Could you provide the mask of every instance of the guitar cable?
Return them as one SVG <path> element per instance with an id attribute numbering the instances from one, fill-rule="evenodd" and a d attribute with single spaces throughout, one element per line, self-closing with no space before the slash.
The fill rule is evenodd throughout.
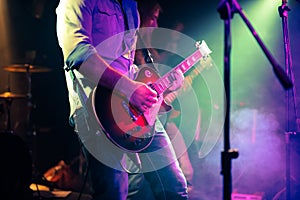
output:
<path id="1" fill-rule="evenodd" d="M 154 170 L 155 173 L 159 182 L 160 186 L 161 185 L 163 196 L 164 194 L 164 198 L 161 200 L 167 200 L 166 194 L 165 191 L 162 180 L 157 170 Z M 121 161 L 120 163 L 121 165 L 123 170 L 129 174 L 135 175 L 136 174 L 141 174 L 142 172 L 138 170 L 142 169 L 140 168 L 135 165 L 138 168 L 137 171 L 133 172 L 134 171 L 131 171 L 125 167 L 122 163 Z M 155 166 L 149 157 L 149 155 L 146 155 L 150 163 L 153 168 L 154 169 L 155 169 Z M 138 156 L 137 152 L 136 155 Z M 126 155 L 128 155 L 127 153 Z M 133 160 L 132 162 L 134 162 Z"/>
<path id="2" fill-rule="evenodd" d="M 154 171 L 157 176 L 157 178 L 161 186 L 163 194 L 164 194 L 164 200 L 167 200 L 167 198 L 164 187 L 163 183 L 159 174 L 157 170 L 155 170 Z M 154 169 L 155 169 L 155 166 L 152 161 L 149 157 L 148 153 L 147 155 L 146 155 L 150 163 L 153 168 Z"/>
<path id="3" fill-rule="evenodd" d="M 140 158 L 139 157 L 138 153 L 135 153 L 134 157 L 133 157 L 128 154 L 125 155 L 130 159 L 133 164 L 129 166 L 124 166 L 123 162 L 121 161 L 120 160 L 120 165 L 121 167 L 126 173 L 135 175 L 136 174 L 140 174 L 141 172 L 142 167 Z M 126 165 L 127 162 L 125 162 L 125 165 Z M 127 169 L 130 168 L 132 169 Z"/>
<path id="4" fill-rule="evenodd" d="M 86 162 L 86 168 L 84 174 L 84 179 L 82 184 L 80 190 L 77 200 L 80 200 L 83 193 L 84 189 L 85 188 L 89 172 L 89 164 L 85 154 L 83 150 L 83 144 L 80 139 L 78 136 L 78 138 L 80 146 L 80 151 L 85 159 L 86 160 L 85 164 Z"/>
<path id="5" fill-rule="evenodd" d="M 159 72 L 158 68 L 154 65 L 154 60 L 151 53 L 148 48 L 145 47 L 147 47 L 138 29 L 137 34 L 138 38 L 141 43 L 142 49 L 143 54 L 145 63 L 146 63 L 152 67 L 158 74 Z"/>

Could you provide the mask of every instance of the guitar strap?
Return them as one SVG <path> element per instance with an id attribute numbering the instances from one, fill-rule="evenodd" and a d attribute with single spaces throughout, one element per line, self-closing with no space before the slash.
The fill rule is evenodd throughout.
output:
<path id="1" fill-rule="evenodd" d="M 146 63 L 158 73 L 159 73 L 159 71 L 155 65 L 154 64 L 154 60 L 151 54 L 151 53 L 148 48 L 145 47 L 147 47 L 138 29 L 137 34 L 138 38 L 138 41 L 142 42 L 141 43 L 140 47 L 141 47 L 144 58 L 145 63 Z"/>

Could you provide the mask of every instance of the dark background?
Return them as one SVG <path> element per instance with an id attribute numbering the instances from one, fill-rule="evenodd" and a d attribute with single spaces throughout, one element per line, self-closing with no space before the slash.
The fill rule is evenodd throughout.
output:
<path id="1" fill-rule="evenodd" d="M 41 73 L 32 73 L 32 108 L 28 107 L 28 101 L 24 99 L 13 99 L 11 110 L 12 127 L 16 134 L 20 135 L 32 149 L 35 164 L 38 170 L 42 173 L 62 160 L 69 163 L 80 153 L 77 139 L 68 123 L 69 107 L 63 69 L 63 60 L 56 36 L 56 22 L 55 9 L 59 0 L 0 0 L 7 3 L 7 13 L 9 22 L 0 28 L 4 32 L 10 29 L 8 45 L 3 45 L 5 39 L 1 38 L 0 51 L 0 66 L 8 66 L 15 63 L 28 63 L 49 68 L 51 72 Z M 286 126 L 285 101 L 285 92 L 274 75 L 270 64 L 243 22 L 236 13 L 233 18 L 232 47 L 232 137 L 233 147 L 238 147 L 241 151 L 240 158 L 233 162 L 234 174 L 234 188 L 245 193 L 266 192 L 271 198 L 284 186 L 285 162 L 284 130 Z M 213 51 L 213 57 L 221 72 L 223 67 L 223 22 L 217 10 L 219 0 L 205 0 L 201 1 L 191 0 L 180 1 L 160 0 L 163 10 L 159 22 L 162 27 L 171 28 L 175 21 L 182 21 L 185 26 L 184 33 L 197 40 L 205 39 Z M 222 148 L 222 136 L 219 142 L 208 157 L 199 159 L 196 152 L 191 156 L 202 192 L 199 196 L 212 193 L 221 194 L 220 155 Z M 284 57 L 282 37 L 281 21 L 279 14 L 273 22 L 264 18 L 264 13 L 260 11 L 254 12 L 248 15 L 250 21 L 258 17 L 261 24 L 253 24 L 280 65 L 284 68 Z M 295 92 L 300 86 L 299 52 L 300 48 L 299 36 L 300 18 L 300 5 L 298 1 L 292 0 L 288 2 L 292 9 L 289 13 L 289 25 L 292 57 L 295 76 Z M 0 92 L 6 92 L 9 85 L 12 92 L 23 94 L 28 93 L 28 80 L 25 73 L 10 73 L 0 68 Z M 242 135 L 249 132 L 254 126 L 252 119 L 254 114 L 257 118 L 257 141 L 254 147 L 249 141 L 249 135 Z M 295 135 L 293 141 L 292 157 L 293 165 L 298 162 L 299 144 L 299 138 Z M 6 121 L 5 102 L 2 98 L 0 105 L 1 129 L 5 129 Z M 240 3 L 246 13 L 250 10 L 249 3 L 261 3 L 261 0 L 241 0 Z M 298 127 L 294 120 L 294 111 L 289 122 L 294 131 Z M 274 9 L 274 14 L 278 12 L 274 6 L 274 1 L 270 0 L 268 9 Z M 200 92 L 203 85 L 200 79 L 195 86 Z M 296 96 L 296 109 L 299 113 L 300 97 Z M 272 23 L 276 31 L 263 28 Z M 297 182 L 298 172 L 292 176 Z M 250 48 L 254 49 L 254 53 L 247 53 Z M 252 181 L 247 174 L 257 179 Z M 280 6 L 282 1 L 278 1 L 276 6 Z M 204 107 L 204 114 L 203 119 L 207 118 Z M 275 163 L 278 168 L 270 168 Z M 200 100 L 201 106 L 207 105 Z M 9 50 L 10 56 L 5 56 Z M 36 137 L 32 132 L 36 130 Z M 27 120 L 29 113 L 31 118 Z"/>

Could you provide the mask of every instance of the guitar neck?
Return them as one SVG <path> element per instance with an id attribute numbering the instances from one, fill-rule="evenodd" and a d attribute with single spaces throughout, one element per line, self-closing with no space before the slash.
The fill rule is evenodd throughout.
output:
<path id="1" fill-rule="evenodd" d="M 183 61 L 180 63 L 170 71 L 163 76 L 154 83 L 153 84 L 154 89 L 156 90 L 158 94 L 162 94 L 163 93 L 172 85 L 172 81 L 171 74 L 177 71 L 177 72 L 179 71 L 183 73 L 183 74 L 185 73 L 194 66 L 194 64 L 198 62 L 203 56 L 200 51 L 197 50 L 191 55 Z"/>

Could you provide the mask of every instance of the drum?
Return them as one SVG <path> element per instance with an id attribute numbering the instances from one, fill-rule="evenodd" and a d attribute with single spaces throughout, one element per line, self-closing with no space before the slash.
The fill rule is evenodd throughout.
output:
<path id="1" fill-rule="evenodd" d="M 29 187 L 31 182 L 32 176 L 32 161 L 29 149 L 25 142 L 24 142 L 22 138 L 12 133 L 13 132 L 2 131 L 0 134 L 0 155 L 1 159 L 0 172 L 1 170 L 0 177 L 0 194 L 1 198 L 3 197 L 7 197 L 7 199 L 26 199 L 30 194 L 30 189 Z"/>

